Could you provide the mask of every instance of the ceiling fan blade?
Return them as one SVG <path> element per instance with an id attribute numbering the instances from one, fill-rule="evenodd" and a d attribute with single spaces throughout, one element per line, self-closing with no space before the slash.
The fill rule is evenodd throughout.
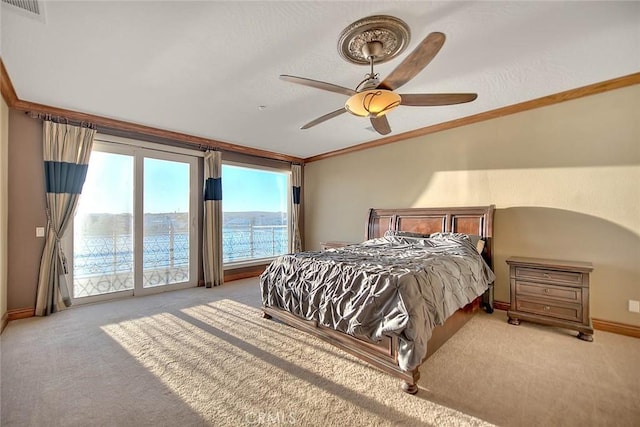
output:
<path id="1" fill-rule="evenodd" d="M 428 35 L 413 52 L 402 61 L 387 77 L 383 82 L 378 85 L 378 88 L 390 90 L 394 90 L 405 84 L 419 73 L 423 68 L 427 66 L 440 50 L 445 41 L 445 34 L 438 32 L 433 32 Z"/>
<path id="2" fill-rule="evenodd" d="M 288 75 L 280 75 L 280 79 L 290 82 L 312 87 L 333 92 L 350 96 L 354 95 L 357 91 L 344 87 L 325 82 L 310 79 L 306 78 Z"/>
<path id="3" fill-rule="evenodd" d="M 477 98 L 477 94 L 473 93 L 458 93 L 454 94 L 401 94 L 401 105 L 408 106 L 437 106 L 459 104 L 473 101 Z"/>
<path id="4" fill-rule="evenodd" d="M 373 127 L 378 133 L 382 135 L 386 135 L 390 133 L 391 129 L 386 115 L 384 115 L 377 117 L 371 117 L 370 120 Z"/>
<path id="5" fill-rule="evenodd" d="M 330 119 L 340 115 L 346 112 L 346 109 L 343 107 L 339 109 L 324 115 L 302 126 L 301 129 L 307 129 L 323 122 Z"/>

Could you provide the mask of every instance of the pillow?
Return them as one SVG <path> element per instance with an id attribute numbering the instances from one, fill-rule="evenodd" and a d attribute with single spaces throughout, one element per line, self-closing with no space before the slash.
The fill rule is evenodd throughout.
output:
<path id="1" fill-rule="evenodd" d="M 479 254 L 482 254 L 485 244 L 485 240 L 483 240 L 481 236 L 477 235 L 467 235 L 471 241 L 472 244 L 476 249 Z"/>
<path id="2" fill-rule="evenodd" d="M 384 237 L 391 237 L 395 236 L 400 237 L 410 237 L 423 238 L 427 238 L 431 235 L 430 234 L 426 234 L 407 231 L 397 230 L 388 230 L 384 233 Z"/>
<path id="3" fill-rule="evenodd" d="M 446 236 L 455 237 L 460 237 L 469 239 L 473 246 L 479 254 L 482 254 L 486 243 L 482 237 L 478 235 L 473 235 L 461 233 L 441 232 L 431 234 L 431 237 L 448 237 Z"/>

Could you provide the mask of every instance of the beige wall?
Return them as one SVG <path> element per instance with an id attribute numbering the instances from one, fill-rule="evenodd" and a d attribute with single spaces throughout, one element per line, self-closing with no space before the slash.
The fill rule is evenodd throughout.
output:
<path id="1" fill-rule="evenodd" d="M 40 260 L 44 244 L 44 238 L 35 238 L 35 226 L 46 227 L 46 214 L 45 188 L 42 146 L 42 128 L 41 121 L 30 118 L 23 112 L 10 109 L 9 116 L 10 125 L 9 138 L 9 187 L 8 191 L 9 205 L 9 222 L 8 245 L 9 249 L 8 286 L 8 310 L 35 308 L 35 302 Z"/>
<path id="2" fill-rule="evenodd" d="M 0 97 L 0 319 L 4 319 L 7 312 L 7 277 L 8 255 L 7 250 L 8 216 L 8 142 L 9 110 L 4 99 Z"/>
<path id="3" fill-rule="evenodd" d="M 505 261 L 510 255 L 590 261 L 594 266 L 591 289 L 591 317 L 640 326 L 640 314 L 627 312 L 628 299 L 640 300 L 640 130 L 638 124 L 640 113 L 640 85 L 630 87 L 371 149 L 310 163 L 305 166 L 305 209 L 307 249 L 318 249 L 320 240 L 362 241 L 368 208 L 459 206 L 496 204 L 495 217 L 494 263 L 497 276 L 495 298 L 500 301 L 509 301 L 508 272 Z M 402 108 L 389 115 L 393 126 L 393 114 L 402 114 Z"/>

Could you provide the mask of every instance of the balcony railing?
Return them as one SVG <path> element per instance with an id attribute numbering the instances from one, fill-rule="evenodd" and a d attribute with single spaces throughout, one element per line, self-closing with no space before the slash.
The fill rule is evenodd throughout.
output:
<path id="1" fill-rule="evenodd" d="M 84 233 L 81 238 L 76 238 L 74 245 L 74 298 L 134 289 L 134 274 L 133 234 L 92 235 Z M 143 248 L 143 287 L 150 287 L 189 281 L 189 236 L 187 231 L 173 231 L 166 233 L 145 233 Z M 288 237 L 287 226 L 252 226 L 224 226 L 223 231 L 223 263 L 271 257 L 288 252 Z"/>
<path id="2" fill-rule="evenodd" d="M 277 225 L 257 226 L 253 225 L 231 226 L 223 226 L 223 263 L 271 257 L 283 254 L 288 252 L 288 229 L 286 225 Z"/>

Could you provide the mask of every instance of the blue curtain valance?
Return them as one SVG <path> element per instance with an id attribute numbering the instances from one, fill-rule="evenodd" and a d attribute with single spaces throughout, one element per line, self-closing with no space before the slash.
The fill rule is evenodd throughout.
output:
<path id="1" fill-rule="evenodd" d="M 211 200 L 222 200 L 222 183 L 221 178 L 207 178 L 205 182 L 204 197 L 204 201 Z"/>
<path id="2" fill-rule="evenodd" d="M 292 198 L 293 196 L 293 203 L 297 205 L 301 204 L 300 203 L 300 199 L 301 187 L 299 186 L 293 186 L 292 189 L 293 193 Z"/>
<path id="3" fill-rule="evenodd" d="M 65 162 L 51 161 L 44 161 L 45 171 L 46 193 L 53 193 L 80 194 L 87 174 L 88 164 L 78 164 Z"/>

